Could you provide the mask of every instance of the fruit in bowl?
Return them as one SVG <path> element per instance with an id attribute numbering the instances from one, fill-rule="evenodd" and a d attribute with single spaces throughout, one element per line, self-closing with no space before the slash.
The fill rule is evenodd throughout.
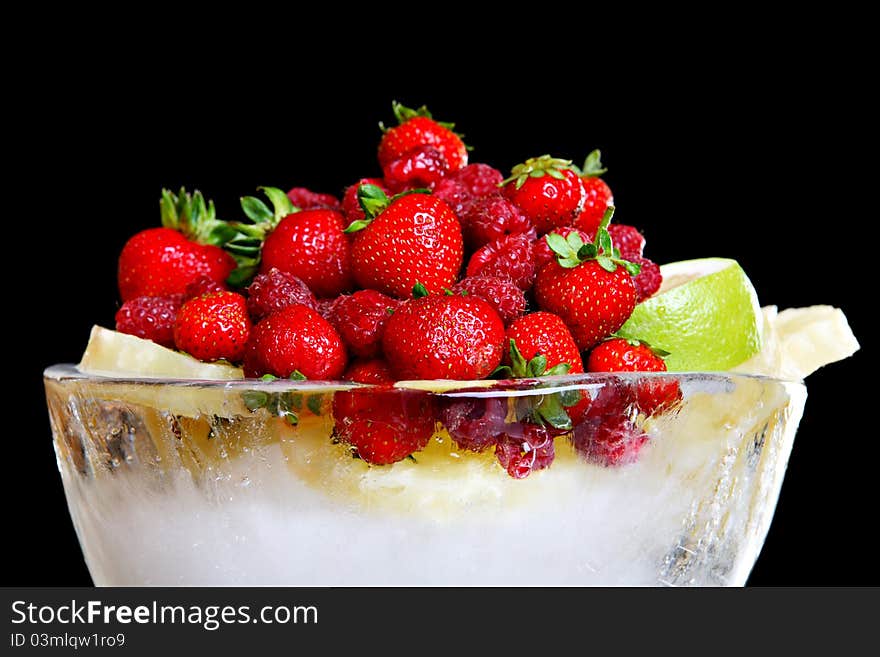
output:
<path id="1" fill-rule="evenodd" d="M 761 306 L 748 276 L 733 259 L 707 258 L 659 266 L 645 257 L 646 240 L 635 226 L 618 223 L 597 151 L 581 167 L 549 155 L 530 158 L 505 177 L 487 164 L 470 162 L 460 137 L 425 111 L 394 105 L 400 125 L 386 130 L 378 147 L 382 178 L 362 178 L 339 199 L 303 188 L 260 188 L 266 199 L 244 196 L 240 220 L 221 220 L 199 192 L 162 192 L 162 227 L 139 232 L 125 245 L 119 260 L 120 305 L 114 330 L 95 326 L 79 365 L 51 367 L 44 377 L 61 477 L 87 563 L 97 584 L 743 584 L 766 536 L 806 395 L 802 379 L 820 366 L 850 356 L 858 347 L 841 311 L 827 306 L 783 310 Z"/>

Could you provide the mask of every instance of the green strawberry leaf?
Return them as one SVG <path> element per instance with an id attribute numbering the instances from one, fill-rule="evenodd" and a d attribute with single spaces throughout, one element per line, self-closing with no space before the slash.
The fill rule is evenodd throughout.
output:
<path id="1" fill-rule="evenodd" d="M 597 256 L 596 260 L 601 267 L 606 271 L 610 273 L 616 272 L 617 265 L 609 258 L 605 256 Z"/>
<path id="2" fill-rule="evenodd" d="M 601 152 L 597 149 L 589 153 L 586 158 L 581 172 L 582 176 L 589 177 L 598 177 L 607 172 L 607 168 L 603 168 L 601 161 Z"/>
<path id="3" fill-rule="evenodd" d="M 570 248 L 575 252 L 579 252 L 580 248 L 584 246 L 584 242 L 580 235 L 577 231 L 573 231 L 567 235 L 565 239 Z"/>
<path id="4" fill-rule="evenodd" d="M 319 416 L 321 415 L 323 395 L 319 394 L 315 394 L 307 396 L 306 400 L 306 404 L 308 408 L 314 415 Z"/>
<path id="5" fill-rule="evenodd" d="M 273 206 L 274 210 L 273 217 L 275 226 L 282 219 L 288 215 L 301 211 L 294 206 L 285 192 L 278 188 L 266 186 L 260 186 L 257 191 L 263 191 L 269 199 Z"/>
<path id="6" fill-rule="evenodd" d="M 531 376 L 538 377 L 544 375 L 547 364 L 547 358 L 541 354 L 538 354 L 529 361 L 527 370 Z"/>
<path id="7" fill-rule="evenodd" d="M 295 381 L 304 381 L 308 378 L 298 370 L 294 370 L 289 376 L 290 380 Z"/>
<path id="8" fill-rule="evenodd" d="M 566 258 L 572 254 L 572 248 L 567 240 L 567 239 L 556 233 L 552 232 L 546 235 L 545 239 L 549 248 L 555 253 Z"/>
<path id="9" fill-rule="evenodd" d="M 561 400 L 559 394 L 552 394 L 544 397 L 536 409 L 537 415 L 556 429 L 572 429 L 572 423 L 570 418 L 564 408 Z"/>
<path id="10" fill-rule="evenodd" d="M 246 407 L 252 412 L 257 410 L 266 406 L 269 400 L 269 396 L 268 393 L 261 391 L 246 391 L 242 393 L 242 399 Z"/>
<path id="11" fill-rule="evenodd" d="M 357 196 L 359 204 L 365 215 L 365 220 L 368 224 L 377 216 L 390 204 L 390 200 L 383 190 L 376 185 L 370 184 L 363 184 L 358 187 Z M 346 232 L 353 232 L 358 229 L 352 230 L 350 225 Z"/>
<path id="12" fill-rule="evenodd" d="M 570 363 L 559 363 L 545 373 L 546 376 L 550 376 L 565 375 L 570 371 L 571 367 Z"/>
<path id="13" fill-rule="evenodd" d="M 249 196 L 245 196 L 240 199 L 241 207 L 244 213 L 249 219 L 255 223 L 270 223 L 273 219 L 273 213 L 263 201 L 255 197 Z"/>
<path id="14" fill-rule="evenodd" d="M 591 243 L 587 243 L 582 245 L 577 253 L 577 257 L 579 262 L 584 261 L 595 258 L 598 254 L 598 250 L 595 244 Z"/>

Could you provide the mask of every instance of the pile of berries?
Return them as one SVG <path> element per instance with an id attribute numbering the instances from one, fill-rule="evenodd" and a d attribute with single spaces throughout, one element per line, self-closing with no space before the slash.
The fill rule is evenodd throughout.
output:
<path id="1" fill-rule="evenodd" d="M 398 125 L 384 130 L 377 150 L 382 177 L 363 178 L 346 188 L 341 198 L 296 186 L 288 192 L 269 187 L 260 188 L 266 198 L 243 197 L 241 221 L 222 221 L 201 194 L 163 192 L 160 206 L 163 226 L 139 232 L 125 244 L 118 262 L 118 284 L 123 303 L 116 315 L 116 328 L 206 361 L 225 360 L 242 366 L 246 376 L 346 380 L 389 387 L 395 380 L 517 378 L 589 372 L 666 371 L 662 357 L 643 343 L 613 337 L 639 302 L 655 293 L 661 285 L 660 267 L 643 257 L 645 238 L 635 227 L 610 223 L 615 208 L 597 150 L 589 155 L 582 168 L 545 154 L 515 166 L 508 177 L 485 163 L 468 164 L 468 150 L 452 125 L 435 121 L 424 107 L 415 110 L 393 103 Z M 337 437 L 370 464 L 394 463 L 425 447 L 440 420 L 461 449 L 477 451 L 494 448 L 498 460 L 514 478 L 548 466 L 554 455 L 554 437 L 567 434 L 587 459 L 608 465 L 630 461 L 646 439 L 633 421 L 632 408 L 649 415 L 673 407 L 680 394 L 675 383 L 661 378 L 636 390 L 611 379 L 594 400 L 588 393 L 546 395 L 517 413 L 512 423 L 507 400 L 445 400 L 421 394 L 338 392 L 333 403 Z"/>

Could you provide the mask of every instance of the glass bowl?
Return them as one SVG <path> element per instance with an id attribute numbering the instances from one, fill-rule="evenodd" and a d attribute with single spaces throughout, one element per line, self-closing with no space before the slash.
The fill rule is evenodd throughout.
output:
<path id="1" fill-rule="evenodd" d="M 338 383 L 243 380 L 233 382 L 116 378 L 83 374 L 72 365 L 47 368 L 44 379 L 58 465 L 71 514 L 93 581 L 106 585 L 743 585 L 758 555 L 771 521 L 807 392 L 802 382 L 724 373 L 573 375 L 501 382 L 416 382 L 392 389 Z M 427 425 L 434 432 L 425 448 L 392 465 L 369 465 L 346 440 L 341 411 L 353 399 L 410 423 Z M 536 425 L 536 408 L 558 408 L 560 399 L 573 419 L 574 430 Z M 645 397 L 658 387 L 675 388 L 676 400 L 646 411 Z"/>

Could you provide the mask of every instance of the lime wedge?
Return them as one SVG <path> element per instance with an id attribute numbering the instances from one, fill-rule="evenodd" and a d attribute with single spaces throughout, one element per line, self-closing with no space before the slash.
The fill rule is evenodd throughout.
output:
<path id="1" fill-rule="evenodd" d="M 654 347 L 670 352 L 665 362 L 669 371 L 724 371 L 741 364 L 759 352 L 762 345 L 763 319 L 755 290 L 745 273 L 735 260 L 721 258 L 709 258 L 672 263 L 661 266 L 663 284 L 657 294 L 637 305 L 630 318 L 618 333 L 623 337 L 644 340 Z"/>
<path id="2" fill-rule="evenodd" d="M 243 378 L 242 369 L 226 364 L 202 362 L 188 355 L 166 348 L 151 341 L 107 329 L 96 325 L 92 329 L 88 344 L 78 367 L 83 372 L 108 376 L 124 377 L 128 376 L 137 377 L 195 379 L 211 379 L 230 380 Z"/>

